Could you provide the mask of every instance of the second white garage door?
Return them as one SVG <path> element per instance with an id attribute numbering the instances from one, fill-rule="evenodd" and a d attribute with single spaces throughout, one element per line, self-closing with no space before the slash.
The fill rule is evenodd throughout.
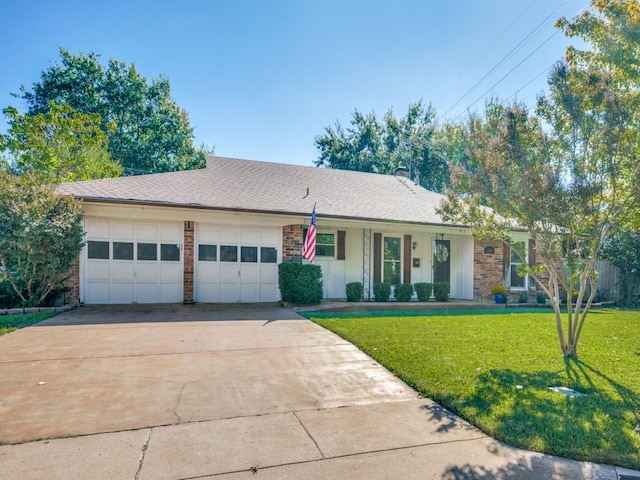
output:
<path id="1" fill-rule="evenodd" d="M 219 302 L 224 303 L 247 302 L 273 302 L 279 300 L 278 283 L 278 266 L 281 256 L 280 250 L 281 232 L 280 228 L 268 227 L 243 228 L 217 225 L 197 224 L 196 229 L 195 256 L 195 302 Z"/>

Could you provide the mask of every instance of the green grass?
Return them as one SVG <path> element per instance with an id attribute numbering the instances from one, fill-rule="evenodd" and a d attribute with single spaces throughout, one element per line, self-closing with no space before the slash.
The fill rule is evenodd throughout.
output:
<path id="1" fill-rule="evenodd" d="M 422 312 L 420 316 L 365 316 L 354 318 L 353 314 L 327 314 L 307 313 L 308 317 L 353 343 L 382 364 L 415 389 L 471 422 L 489 435 L 512 445 L 531 450 L 582 460 L 640 469 L 640 311 L 593 310 L 587 319 L 579 346 L 580 360 L 565 360 L 560 351 L 553 314 L 546 311 L 524 312 L 520 310 L 493 312 Z M 549 386 L 566 386 L 588 395 L 572 399 L 548 390 Z"/>
<path id="2" fill-rule="evenodd" d="M 38 312 L 36 313 L 8 315 L 4 315 L 0 316 L 0 336 L 10 333 L 15 330 L 29 326 L 55 316 L 58 312 Z"/>

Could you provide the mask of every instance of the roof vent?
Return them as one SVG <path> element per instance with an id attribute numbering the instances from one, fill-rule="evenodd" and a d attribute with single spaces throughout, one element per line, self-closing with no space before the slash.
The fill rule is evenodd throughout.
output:
<path id="1" fill-rule="evenodd" d="M 393 172 L 395 176 L 400 177 L 406 178 L 410 178 L 410 173 L 407 167 L 403 166 L 404 165 L 399 165 Z"/>

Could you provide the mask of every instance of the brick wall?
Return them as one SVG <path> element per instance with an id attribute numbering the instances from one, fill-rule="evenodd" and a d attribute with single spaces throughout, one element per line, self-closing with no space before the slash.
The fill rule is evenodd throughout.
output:
<path id="1" fill-rule="evenodd" d="M 504 253 L 504 245 L 499 241 L 482 241 L 474 240 L 474 268 L 473 291 L 474 300 L 487 300 L 492 298 L 490 291 L 494 285 L 504 283 L 503 263 Z M 494 253 L 485 253 L 485 247 L 492 247 Z"/>
<path id="2" fill-rule="evenodd" d="M 184 232 L 183 275 L 183 303 L 194 303 L 194 221 L 184 221 Z"/>
<path id="3" fill-rule="evenodd" d="M 68 272 L 70 276 L 64 281 L 64 285 L 70 288 L 70 291 L 66 295 L 66 302 L 71 304 L 75 304 L 79 303 L 80 295 L 80 287 L 79 264 L 79 257 L 75 262 L 73 267 Z"/>
<path id="4" fill-rule="evenodd" d="M 287 262 L 302 263 L 303 232 L 303 225 L 290 225 L 283 227 L 283 243 L 282 262 Z"/>

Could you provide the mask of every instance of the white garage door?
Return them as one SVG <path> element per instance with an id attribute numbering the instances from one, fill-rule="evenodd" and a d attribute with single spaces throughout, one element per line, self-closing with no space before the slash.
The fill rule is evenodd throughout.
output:
<path id="1" fill-rule="evenodd" d="M 247 228 L 200 224 L 196 225 L 195 259 L 195 302 L 273 302 L 279 300 L 278 285 L 278 263 L 281 257 L 279 249 L 281 238 L 280 228 L 265 227 Z"/>
<path id="2" fill-rule="evenodd" d="M 156 223 L 134 222 L 125 220 L 85 218 L 85 224 L 87 244 L 84 250 L 85 260 L 83 301 L 88 304 L 159 303 L 172 303 L 183 302 L 183 275 L 182 234 L 181 224 L 173 223 Z"/>

